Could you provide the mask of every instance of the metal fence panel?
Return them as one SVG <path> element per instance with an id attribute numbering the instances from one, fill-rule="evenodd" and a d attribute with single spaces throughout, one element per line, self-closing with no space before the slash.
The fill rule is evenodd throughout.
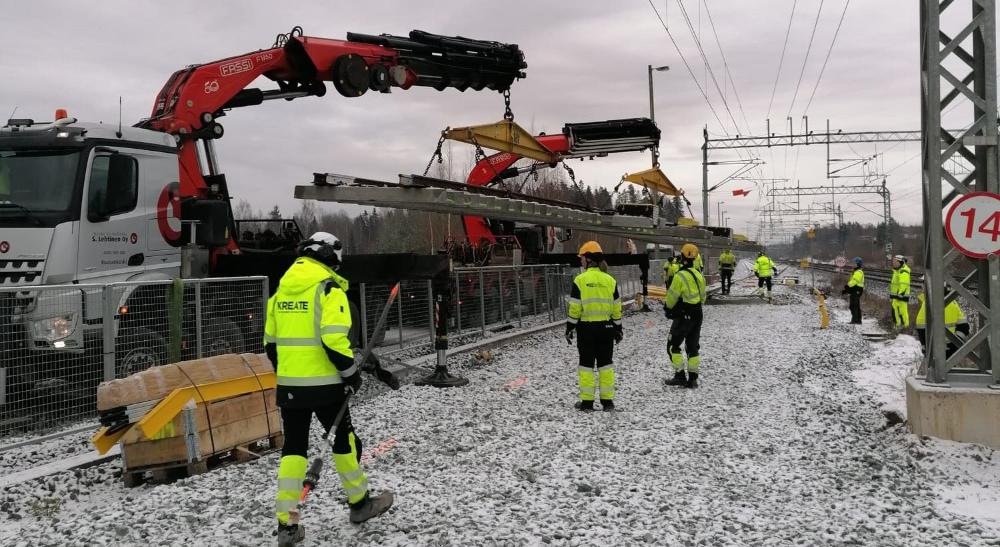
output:
<path id="1" fill-rule="evenodd" d="M 236 352 L 261 352 L 268 280 L 263 277 L 167 281 L 124 282 L 105 285 L 73 285 L 0 289 L 0 385 L 0 437 L 22 430 L 46 430 L 74 421 L 94 418 L 97 386 L 101 381 L 124 377 L 152 366 L 194 358 Z"/>

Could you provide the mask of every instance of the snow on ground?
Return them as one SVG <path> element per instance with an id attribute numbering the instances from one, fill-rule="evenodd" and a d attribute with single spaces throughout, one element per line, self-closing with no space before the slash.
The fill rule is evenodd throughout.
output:
<path id="1" fill-rule="evenodd" d="M 897 413 L 902 418 L 906 418 L 905 389 L 905 379 L 914 373 L 920 362 L 922 353 L 919 341 L 912 336 L 900 334 L 894 339 L 872 344 L 873 352 L 864 362 L 862 367 L 853 372 L 853 377 L 858 384 L 870 390 L 885 411 Z"/>
<path id="2" fill-rule="evenodd" d="M 776 301 L 791 304 L 708 306 L 703 334 L 703 388 L 693 391 L 666 387 L 665 320 L 660 312 L 627 316 L 625 340 L 616 349 L 619 413 L 581 413 L 574 410 L 576 353 L 555 330 L 496 349 L 493 363 L 476 367 L 463 358 L 454 369 L 472 380 L 468 387 L 446 390 L 408 386 L 353 405 L 354 422 L 370 456 L 366 464 L 374 490 L 392 488 L 398 503 L 389 513 L 361 526 L 350 526 L 335 473 L 329 467 L 304 514 L 308 545 L 636 545 L 847 545 L 1000 545 L 1000 532 L 986 527 L 989 505 L 982 501 L 999 491 L 990 477 L 1000 458 L 986 448 L 917 439 L 901 425 L 887 426 L 875 397 L 856 385 L 853 375 L 873 352 L 854 327 L 838 323 L 820 332 L 814 303 L 777 286 Z M 272 504 L 278 455 L 272 456 L 165 485 L 123 489 L 114 463 L 68 472 L 7 489 L 0 498 L 0 545 L 259 545 L 273 542 Z M 947 475 L 959 460 L 968 477 L 959 482 Z M 313 455 L 322 453 L 318 427 L 313 430 Z M 967 504 L 980 513 L 953 510 Z M 737 285 L 734 294 L 751 290 Z"/>

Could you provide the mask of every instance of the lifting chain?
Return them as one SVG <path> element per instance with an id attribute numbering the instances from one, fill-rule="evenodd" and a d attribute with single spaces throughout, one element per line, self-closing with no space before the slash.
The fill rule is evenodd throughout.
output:
<path id="1" fill-rule="evenodd" d="M 660 156 L 658 148 L 658 145 L 654 145 L 652 148 L 653 159 L 653 163 L 652 168 L 659 168 L 660 166 L 659 158 Z"/>
<path id="2" fill-rule="evenodd" d="M 503 90 L 502 94 L 504 99 L 505 109 L 504 116 L 503 116 L 505 120 L 513 120 L 514 116 L 510 106 L 511 102 L 510 97 L 510 92 L 509 88 L 504 90 Z"/>
<path id="3" fill-rule="evenodd" d="M 568 174 L 573 185 L 580 194 L 585 206 L 589 209 L 594 210 L 593 205 L 587 197 L 586 194 L 576 179 L 574 170 L 563 160 L 561 160 L 561 164 Z"/>
<path id="4" fill-rule="evenodd" d="M 443 163 L 442 146 L 446 139 L 444 130 L 442 133 L 437 144 L 436 148 L 428 162 L 423 173 L 423 176 L 427 176 L 432 165 L 436 157 L 438 165 L 439 164 Z"/>

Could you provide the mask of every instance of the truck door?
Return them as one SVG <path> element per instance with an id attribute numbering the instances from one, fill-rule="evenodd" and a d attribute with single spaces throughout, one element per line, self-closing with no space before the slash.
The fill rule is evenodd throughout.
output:
<path id="1" fill-rule="evenodd" d="M 99 148 L 92 152 L 83 196 L 78 267 L 80 281 L 120 281 L 144 270 L 147 257 L 145 251 L 147 230 L 152 209 L 140 200 L 140 162 L 136 151 L 123 149 Z"/>

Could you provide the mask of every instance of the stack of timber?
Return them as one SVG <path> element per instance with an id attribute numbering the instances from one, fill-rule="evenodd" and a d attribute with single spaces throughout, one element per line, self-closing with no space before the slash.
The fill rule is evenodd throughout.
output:
<path id="1" fill-rule="evenodd" d="M 123 481 L 129 486 L 140 484 L 148 473 L 156 482 L 201 473 L 212 467 L 233 461 L 242 461 L 256 457 L 260 451 L 258 445 L 265 445 L 265 449 L 281 448 L 283 440 L 280 417 L 275 401 L 273 368 L 265 355 L 249 354 L 229 354 L 156 367 L 135 374 L 126 378 L 103 383 L 98 387 L 97 404 L 103 423 L 111 428 L 127 428 L 120 440 L 123 463 Z M 161 401 L 177 389 L 192 388 L 191 392 L 200 396 L 191 398 L 186 406 L 154 434 L 147 438 L 141 427 L 132 427 Z M 202 389 L 220 381 L 246 379 L 240 394 L 224 398 L 205 396 Z M 207 402 L 194 402 L 201 398 L 214 399 Z"/>

